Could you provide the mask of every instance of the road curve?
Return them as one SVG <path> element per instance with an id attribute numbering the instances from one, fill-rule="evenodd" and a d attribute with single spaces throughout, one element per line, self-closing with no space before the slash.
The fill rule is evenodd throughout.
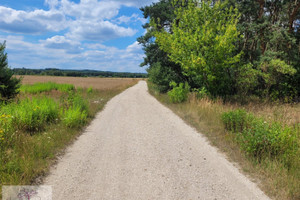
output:
<path id="1" fill-rule="evenodd" d="M 184 122 L 170 110 L 162 105 L 147 92 L 147 83 L 141 80 L 138 84 L 128 89 L 111 100 L 74 144 L 67 149 L 65 154 L 51 170 L 49 175 L 44 179 L 44 184 L 53 186 L 53 200 L 81 200 L 85 199 L 92 200 L 167 200 L 225 199 L 269 199 L 266 195 L 250 180 L 240 173 L 238 169 L 225 159 L 224 155 L 218 153 L 215 147 L 210 146 L 204 137 Z"/>

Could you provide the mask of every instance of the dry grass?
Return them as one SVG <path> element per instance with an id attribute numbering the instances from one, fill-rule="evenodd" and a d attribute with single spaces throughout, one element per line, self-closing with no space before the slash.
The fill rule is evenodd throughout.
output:
<path id="1" fill-rule="evenodd" d="M 105 90 L 120 89 L 134 84 L 138 82 L 141 79 L 129 78 L 108 78 L 86 77 L 67 77 L 45 76 L 31 76 L 25 75 L 27 76 L 22 76 L 22 84 L 33 84 L 39 82 L 50 82 L 61 83 L 72 84 L 76 87 L 86 88 L 93 87 L 93 89 L 101 90 Z"/>
<path id="2" fill-rule="evenodd" d="M 250 103 L 250 104 L 243 106 L 246 110 L 255 114 L 256 115 L 261 116 L 268 120 L 273 121 L 279 121 L 287 125 L 292 125 L 299 124 L 300 122 L 300 104 L 269 104 L 271 103 L 258 104 Z M 242 106 L 236 105 L 236 106 L 240 107 Z"/>
<path id="3" fill-rule="evenodd" d="M 243 172 L 258 184 L 261 189 L 272 198 L 281 200 L 286 199 L 300 199 L 300 181 L 299 172 L 292 172 L 287 170 L 281 163 L 274 160 L 263 160 L 260 164 L 254 159 L 246 156 L 245 153 L 240 150 L 239 144 L 236 143 L 233 135 L 225 131 L 223 123 L 221 120 L 222 113 L 233 109 L 242 108 L 256 115 L 264 118 L 268 121 L 279 121 L 289 126 L 292 126 L 300 123 L 300 104 L 291 105 L 287 104 L 283 104 L 251 103 L 247 105 L 229 104 L 230 103 L 225 104 L 220 100 L 212 101 L 208 99 L 197 99 L 194 95 L 190 95 L 188 101 L 180 104 L 171 104 L 166 94 L 160 94 L 152 88 L 151 83 L 149 83 L 149 90 L 156 98 L 172 110 L 189 124 L 194 127 L 200 132 L 206 135 L 211 144 L 218 147 L 218 149 L 226 154 L 227 158 L 233 162 L 237 163 L 241 170 Z"/>

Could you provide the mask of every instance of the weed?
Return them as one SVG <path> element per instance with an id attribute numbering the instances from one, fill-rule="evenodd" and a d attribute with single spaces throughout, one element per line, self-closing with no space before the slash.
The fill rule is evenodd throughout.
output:
<path id="1" fill-rule="evenodd" d="M 10 121 L 16 129 L 20 130 L 24 130 L 32 133 L 34 132 L 43 130 L 47 123 L 50 123 L 57 119 L 59 115 L 59 108 L 57 103 L 53 100 L 49 98 L 43 97 L 45 98 L 37 98 L 33 97 L 32 99 L 26 99 L 22 100 L 18 103 L 12 103 L 2 108 L 2 112 L 12 115 L 14 119 Z"/>
<path id="2" fill-rule="evenodd" d="M 266 122 L 263 118 L 255 117 L 254 115 L 250 114 L 243 110 L 238 109 L 238 110 L 223 113 L 222 118 L 225 125 L 226 129 L 234 133 L 235 133 L 237 139 L 239 144 L 244 151 L 249 155 L 256 157 L 260 160 L 265 156 L 269 156 L 271 158 L 275 158 L 283 154 L 286 160 L 290 160 L 289 157 L 294 155 L 298 150 L 298 141 L 297 135 L 299 134 L 295 128 L 291 127 L 285 127 L 279 122 L 274 122 L 270 123 Z"/>
<path id="3" fill-rule="evenodd" d="M 171 82 L 170 85 L 173 89 L 168 92 L 168 96 L 169 96 L 171 102 L 176 103 L 180 103 L 186 101 L 190 88 L 190 87 L 187 82 L 186 84 L 181 83 L 177 86 L 178 85 L 174 82 Z"/>
<path id="4" fill-rule="evenodd" d="M 48 92 L 53 90 L 57 90 L 63 92 L 73 91 L 75 89 L 74 85 L 68 84 L 59 84 L 51 82 L 46 82 L 48 83 L 36 83 L 32 85 L 22 85 L 20 89 L 21 92 L 26 93 L 32 94 L 36 94 L 44 92 Z"/>
<path id="5" fill-rule="evenodd" d="M 80 107 L 78 106 L 73 106 L 69 108 L 68 109 L 61 113 L 62 117 L 62 122 L 68 127 L 72 128 L 76 128 L 80 127 L 86 123 L 87 119 L 87 115 L 86 111 L 82 111 Z"/>
<path id="6" fill-rule="evenodd" d="M 93 88 L 91 87 L 90 86 L 87 90 L 88 95 L 89 94 L 92 94 L 93 92 Z"/>

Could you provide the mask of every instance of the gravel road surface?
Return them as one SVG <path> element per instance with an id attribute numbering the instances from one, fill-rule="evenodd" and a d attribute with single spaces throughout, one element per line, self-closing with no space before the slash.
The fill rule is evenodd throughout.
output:
<path id="1" fill-rule="evenodd" d="M 44 184 L 53 186 L 53 200 L 60 200 L 160 200 L 169 199 L 167 200 L 226 199 L 269 199 L 253 182 L 246 177 L 220 153 L 206 141 L 205 137 L 189 126 L 171 111 L 162 105 L 147 92 L 147 83 L 141 80 L 138 84 L 128 89 L 111 100 L 74 144 L 67 149 L 65 154 L 51 170 L 49 175 L 44 179 Z"/>

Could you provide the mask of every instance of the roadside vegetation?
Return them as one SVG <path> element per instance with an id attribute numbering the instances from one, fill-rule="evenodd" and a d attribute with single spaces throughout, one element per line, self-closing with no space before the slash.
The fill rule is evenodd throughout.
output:
<path id="1" fill-rule="evenodd" d="M 148 66 L 149 79 L 148 84 L 151 93 L 189 123 L 208 136 L 211 142 L 227 153 L 229 158 L 239 163 L 242 168 L 254 177 L 261 181 L 260 185 L 267 194 L 276 199 L 300 199 L 300 107 L 299 103 L 300 95 L 300 36 L 299 22 L 300 18 L 300 1 L 284 1 L 204 0 L 161 0 L 151 5 L 141 8 L 145 18 L 151 18 L 143 27 L 147 30 L 145 35 L 137 39 L 144 48 L 145 54 L 144 62 L 140 66 Z"/>
<path id="2" fill-rule="evenodd" d="M 36 94 L 44 92 L 49 92 L 53 90 L 57 90 L 63 92 L 67 92 L 75 90 L 75 89 L 74 85 L 70 84 L 59 84 L 52 82 L 49 82 L 45 83 L 36 83 L 32 85 L 22 85 L 20 89 L 21 92 L 28 94 Z"/>
<path id="3" fill-rule="evenodd" d="M 98 111 L 101 110 L 108 100 L 133 84 L 122 85 L 124 87 L 107 90 L 95 90 L 91 87 L 87 88 L 76 88 L 72 85 L 50 83 L 37 83 L 33 85 L 22 85 L 20 89 L 20 94 L 9 102 L 2 102 L 0 109 L 0 185 L 21 185 L 32 184 L 36 178 L 46 173 L 50 165 L 55 161 L 55 157 L 82 132 L 83 128 L 90 122 Z"/>
<path id="4" fill-rule="evenodd" d="M 211 100 L 210 98 L 206 97 L 199 98 L 196 92 L 189 93 L 187 100 L 181 103 L 173 103 L 169 96 L 158 91 L 153 83 L 148 82 L 149 92 L 165 105 L 171 109 L 189 124 L 205 135 L 209 139 L 210 143 L 216 146 L 227 155 L 228 159 L 239 164 L 242 171 L 251 176 L 266 193 L 271 197 L 275 199 L 300 199 L 300 104 L 252 103 L 242 105 L 239 103 L 224 103 L 222 99 Z"/>
<path id="5" fill-rule="evenodd" d="M 34 79 L 30 78 L 33 84 L 21 84 L 22 77 L 18 78 L 14 77 L 12 72 L 7 63 L 7 54 L 4 52 L 5 48 L 5 43 L 0 45 L 0 185 L 20 185 L 39 184 L 37 178 L 45 174 L 48 170 L 51 164 L 55 162 L 56 156 L 62 153 L 65 147 L 73 141 L 82 132 L 84 128 L 104 106 L 108 100 L 122 91 L 138 82 L 138 79 L 113 79 L 95 79 L 91 80 L 87 78 L 80 80 L 80 86 L 73 84 L 78 84 L 78 80 L 69 78 L 67 83 L 45 82 L 37 82 L 38 76 Z M 43 76 L 42 81 L 48 81 Z M 1 198 L 1 189 L 0 191 L 0 200 Z M 101 86 L 98 85 L 100 81 Z"/>

